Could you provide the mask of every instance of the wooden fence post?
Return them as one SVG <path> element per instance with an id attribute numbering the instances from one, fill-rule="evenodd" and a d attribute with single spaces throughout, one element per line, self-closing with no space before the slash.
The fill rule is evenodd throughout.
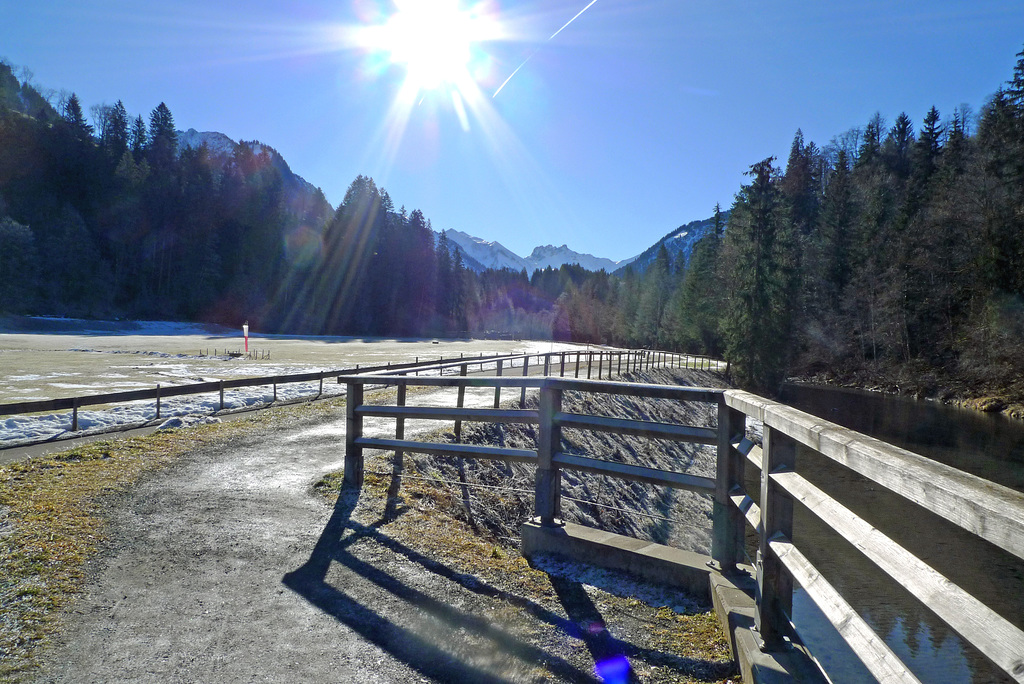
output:
<path id="1" fill-rule="evenodd" d="M 156 419 L 159 420 L 161 412 L 161 402 L 160 391 L 161 387 L 159 383 L 156 386 Z"/>
<path id="2" fill-rule="evenodd" d="M 587 379 L 591 379 L 591 373 L 593 357 L 593 352 L 588 351 L 587 372 Z"/>
<path id="3" fill-rule="evenodd" d="M 575 373 L 574 377 L 577 378 L 579 377 L 580 358 L 581 352 L 577 351 L 576 356 Z"/>
<path id="4" fill-rule="evenodd" d="M 603 365 L 603 351 L 599 352 L 598 379 L 600 380 L 602 379 Z"/>
<path id="5" fill-rule="evenodd" d="M 355 442 L 362 438 L 363 420 L 357 409 L 363 404 L 363 384 L 350 382 L 347 385 L 346 410 L 346 444 L 344 474 L 344 483 L 361 489 L 363 481 L 363 454 L 362 447 Z"/>
<path id="6" fill-rule="evenodd" d="M 561 409 L 561 390 L 545 386 L 540 389 L 540 419 L 538 433 L 538 458 L 535 479 L 535 512 L 541 526 L 560 526 L 560 471 L 553 461 L 554 455 L 560 451 L 561 431 L 560 425 L 555 421 L 555 416 Z"/>
<path id="7" fill-rule="evenodd" d="M 524 382 L 521 392 L 520 409 L 525 408 L 526 390 L 526 386 Z M 528 375 L 528 368 L 529 358 L 528 356 L 524 358 L 523 370 L 522 374 L 524 378 Z"/>
<path id="8" fill-rule="evenodd" d="M 775 651 L 784 649 L 785 626 L 792 611 L 793 580 L 780 561 L 770 549 L 767 543 L 778 535 L 792 541 L 793 503 L 791 496 L 770 478 L 773 473 L 793 470 L 796 462 L 796 443 L 782 432 L 765 425 L 763 431 L 760 503 L 761 517 L 761 532 L 757 557 L 757 581 L 755 626 L 762 640 L 761 648 L 765 651 Z"/>
<path id="9" fill-rule="evenodd" d="M 400 475 L 404 469 L 404 451 L 400 449 L 395 450 L 393 472 Z M 406 404 L 407 385 L 403 383 L 398 385 L 397 390 L 398 393 L 396 405 L 403 408 Z M 396 420 L 395 439 L 400 441 L 404 439 L 404 417 L 398 417 Z"/>
<path id="10" fill-rule="evenodd" d="M 457 408 L 462 409 L 464 404 L 466 385 L 463 383 L 458 386 L 457 395 Z M 461 443 L 461 437 L 462 421 L 456 419 L 454 429 L 456 443 Z M 468 364 L 460 364 L 460 377 L 466 377 L 468 368 Z"/>
<path id="11" fill-rule="evenodd" d="M 546 377 L 550 375 L 550 353 L 544 355 L 544 364 L 543 375 Z"/>
<path id="12" fill-rule="evenodd" d="M 72 424 L 71 431 L 73 432 L 78 431 L 78 416 L 79 400 L 76 396 L 73 401 Z"/>
<path id="13" fill-rule="evenodd" d="M 219 390 L 220 410 L 224 410 L 224 381 L 220 379 L 219 384 Z"/>
<path id="14" fill-rule="evenodd" d="M 716 488 L 713 506 L 712 556 L 723 573 L 733 572 L 743 557 L 745 520 L 741 512 L 729 499 L 733 489 L 743 485 L 744 463 L 742 454 L 732 446 L 732 442 L 741 439 L 744 433 L 746 416 L 742 412 L 727 406 L 723 396 L 718 405 L 718 427 Z"/>
<path id="15" fill-rule="evenodd" d="M 566 352 L 560 352 L 560 377 L 565 377 L 565 358 Z"/>
<path id="16" fill-rule="evenodd" d="M 495 387 L 494 402 L 494 408 L 497 409 L 500 405 L 501 389 L 500 385 Z M 503 369 L 503 359 L 498 359 L 496 363 L 496 377 L 501 377 Z"/>

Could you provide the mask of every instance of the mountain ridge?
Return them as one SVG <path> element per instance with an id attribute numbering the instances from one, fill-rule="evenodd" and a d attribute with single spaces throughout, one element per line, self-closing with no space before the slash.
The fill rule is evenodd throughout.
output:
<path id="1" fill-rule="evenodd" d="M 458 230 L 447 229 L 442 231 L 450 242 L 458 247 L 465 257 L 473 260 L 483 268 L 508 269 L 530 273 L 550 267 L 556 269 L 565 264 L 577 264 L 590 271 L 610 271 L 625 266 L 635 258 L 625 259 L 618 262 L 589 254 L 577 252 L 564 244 L 559 247 L 550 244 L 535 247 L 529 256 L 521 257 L 497 241 L 488 241 Z"/>

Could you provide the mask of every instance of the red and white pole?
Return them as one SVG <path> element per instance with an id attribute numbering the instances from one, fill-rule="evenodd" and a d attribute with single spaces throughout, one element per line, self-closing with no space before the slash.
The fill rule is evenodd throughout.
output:
<path id="1" fill-rule="evenodd" d="M 243 332 L 245 344 L 245 352 L 248 353 L 248 330 L 249 326 L 247 320 L 243 325 Z"/>

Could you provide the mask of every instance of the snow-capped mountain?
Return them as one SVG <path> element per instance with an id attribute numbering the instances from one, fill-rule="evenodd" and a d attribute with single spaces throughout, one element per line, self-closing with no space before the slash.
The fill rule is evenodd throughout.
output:
<path id="1" fill-rule="evenodd" d="M 641 273 L 654 261 L 662 244 L 666 247 L 674 264 L 681 258 L 687 262 L 697 242 L 714 230 L 714 218 L 709 218 L 704 220 L 692 221 L 673 230 L 639 255 L 629 264 L 636 272 Z M 723 222 L 727 225 L 729 216 L 729 211 L 722 211 Z M 622 275 L 627 264 L 623 264 L 614 272 L 618 275 Z"/>
<path id="2" fill-rule="evenodd" d="M 232 157 L 239 144 L 221 132 L 200 132 L 192 127 L 186 131 L 177 131 L 179 150 L 200 147 L 205 143 L 211 155 L 227 157 Z"/>
<path id="3" fill-rule="evenodd" d="M 477 270 L 506 268 L 517 271 L 526 270 L 530 275 L 535 270 L 549 268 L 559 269 L 562 264 L 577 264 L 588 270 L 595 271 L 603 269 L 609 272 L 630 263 L 632 258 L 616 262 L 612 260 L 574 251 L 564 244 L 560 247 L 549 245 L 536 247 L 528 257 L 521 257 L 497 242 L 487 241 L 457 230 L 445 230 L 444 232 L 450 244 L 458 246 L 466 260 L 467 267 Z"/>
<path id="4" fill-rule="evenodd" d="M 305 193 L 312 194 L 318 192 L 317 188 L 300 176 L 293 173 L 284 158 L 273 148 L 257 141 L 240 141 L 236 142 L 223 133 L 212 131 L 200 132 L 192 127 L 186 131 L 177 131 L 179 151 L 190 148 L 198 148 L 205 144 L 211 156 L 223 163 L 232 158 L 241 145 L 249 147 L 254 155 L 268 154 L 272 164 L 280 170 L 283 178 L 296 186 Z"/>
<path id="5" fill-rule="evenodd" d="M 498 242 L 489 242 L 460 231 L 452 230 L 443 231 L 451 245 L 457 245 L 464 255 L 469 257 L 485 268 L 498 269 L 507 268 L 517 271 L 525 269 L 530 273 L 532 270 L 526 260 L 512 252 Z"/>
<path id="6" fill-rule="evenodd" d="M 605 270 L 611 272 L 632 262 L 635 257 L 616 262 L 610 259 L 598 257 L 588 254 L 576 252 L 564 244 L 559 247 L 548 245 L 536 247 L 530 255 L 524 259 L 532 266 L 527 270 L 551 268 L 557 269 L 564 264 L 577 264 L 588 270 L 593 271 Z"/>

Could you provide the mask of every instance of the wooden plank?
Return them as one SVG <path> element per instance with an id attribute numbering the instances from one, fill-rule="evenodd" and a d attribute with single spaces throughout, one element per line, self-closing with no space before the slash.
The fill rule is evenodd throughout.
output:
<path id="1" fill-rule="evenodd" d="M 467 377 L 451 376 L 393 376 L 377 374 L 371 375 L 347 375 L 339 376 L 342 382 L 353 382 L 365 385 L 398 385 L 456 387 L 460 385 L 471 387 L 489 387 L 516 388 L 524 386 L 531 388 L 539 388 L 550 380 L 540 376 L 527 377 L 506 375 L 502 377 L 486 376 L 471 376 Z"/>
<path id="2" fill-rule="evenodd" d="M 537 467 L 535 475 L 535 500 L 534 504 L 535 514 L 543 526 L 553 526 L 561 516 L 561 472 L 554 462 L 554 457 L 561 445 L 561 427 L 554 417 L 561 411 L 562 401 L 562 392 L 552 387 L 545 387 L 540 390 L 539 403 L 541 420 L 537 432 Z"/>
<path id="3" fill-rule="evenodd" d="M 730 495 L 730 499 L 735 507 L 740 511 L 751 528 L 759 534 L 762 532 L 760 509 L 752 498 L 737 489 Z"/>
<path id="4" fill-rule="evenodd" d="M 1024 633 L 987 606 L 922 561 L 797 473 L 772 473 L 771 478 L 856 548 L 894 580 L 905 588 L 951 627 L 1018 682 L 1024 682 Z"/>
<path id="5" fill-rule="evenodd" d="M 715 489 L 715 479 L 668 471 L 568 454 L 559 452 L 552 457 L 553 463 L 561 467 L 607 475 L 619 478 L 699 492 L 712 493 Z"/>
<path id="6" fill-rule="evenodd" d="M 363 475 L 364 461 L 362 448 L 357 443 L 362 437 L 363 419 L 355 410 L 363 403 L 363 385 L 352 383 L 347 386 L 348 395 L 346 402 L 346 444 L 344 474 L 344 481 L 350 486 L 361 488 L 363 481 Z"/>
<path id="7" fill-rule="evenodd" d="M 768 650 L 777 650 L 784 645 L 785 628 L 792 610 L 792 578 L 785 572 L 777 558 L 768 553 L 768 540 L 780 534 L 788 538 L 792 538 L 793 516 L 793 497 L 768 475 L 772 473 L 791 471 L 795 465 L 796 453 L 796 444 L 790 437 L 766 425 L 763 432 L 763 446 L 759 502 L 760 506 L 762 532 L 759 536 L 757 585 L 758 589 L 755 625 Z"/>
<path id="8" fill-rule="evenodd" d="M 484 409 L 445 407 L 373 406 L 364 405 L 357 409 L 357 413 L 364 416 L 432 420 L 461 420 L 479 422 L 522 423 L 535 424 L 539 422 L 539 412 L 535 410 L 505 409 Z"/>
<path id="9" fill-rule="evenodd" d="M 717 403 L 722 397 L 722 390 L 711 388 L 632 383 L 605 380 L 601 381 L 595 380 L 552 378 L 550 381 L 554 387 L 564 390 L 622 395 L 627 396 L 640 396 L 650 398 L 659 398 L 712 403 Z"/>
<path id="10" fill-rule="evenodd" d="M 554 419 L 564 426 L 597 431 L 702 444 L 717 444 L 718 437 L 716 429 L 635 420 L 619 419 L 600 416 L 587 416 L 576 414 L 558 413 Z"/>
<path id="11" fill-rule="evenodd" d="M 761 446 L 754 446 L 749 452 L 746 457 L 748 462 L 760 470 L 763 458 L 763 451 Z"/>
<path id="12" fill-rule="evenodd" d="M 716 487 L 712 513 L 712 556 L 719 564 L 719 569 L 725 573 L 732 572 L 743 559 L 744 531 L 742 516 L 736 508 L 730 505 L 729 496 L 734 487 L 742 485 L 743 477 L 743 464 L 738 452 L 732 446 L 732 441 L 745 432 L 745 415 L 727 406 L 722 400 L 716 405 L 717 412 Z"/>
<path id="13" fill-rule="evenodd" d="M 775 539 L 770 542 L 770 548 L 794 579 L 807 593 L 874 677 L 882 684 L 920 682 L 863 619 L 854 610 L 831 584 L 820 574 L 800 551 L 789 540 Z"/>
<path id="14" fill-rule="evenodd" d="M 505 460 L 528 463 L 535 463 L 537 459 L 536 452 L 529 450 L 489 447 L 461 444 L 447 444 L 372 438 L 357 438 L 354 443 L 361 448 L 369 448 L 393 451 L 399 449 L 408 452 L 465 457 L 481 458 L 495 460 Z"/>
<path id="15" fill-rule="evenodd" d="M 759 406 L 766 425 L 780 430 L 822 454 L 974 534 L 1019 557 L 1024 559 L 1024 494 L 813 416 L 740 390 L 725 390 L 726 402 L 744 410 Z"/>

